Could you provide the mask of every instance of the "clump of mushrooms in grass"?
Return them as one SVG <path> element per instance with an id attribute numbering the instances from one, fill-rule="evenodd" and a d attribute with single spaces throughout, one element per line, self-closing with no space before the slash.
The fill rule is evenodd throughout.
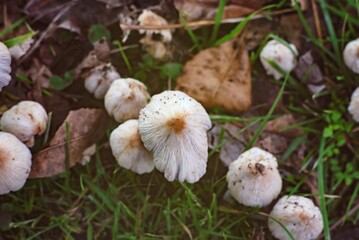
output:
<path id="1" fill-rule="evenodd" d="M 17 138 L 13 135 L 9 133 L 4 132 L 0 132 L 0 195 L 8 193 L 11 191 L 17 191 L 23 187 L 28 177 L 31 167 L 32 162 L 31 161 L 32 155 L 29 149 Z"/>
<path id="2" fill-rule="evenodd" d="M 150 102 L 140 111 L 139 120 L 139 132 L 145 147 L 154 154 L 154 165 L 159 171 L 163 172 L 166 179 L 170 181 L 177 179 L 182 182 L 196 183 L 205 174 L 207 165 L 208 151 L 207 132 L 211 126 L 211 122 L 209 116 L 203 106 L 194 99 L 182 92 L 178 91 L 165 91 L 152 97 Z"/>
<path id="3" fill-rule="evenodd" d="M 260 60 L 268 75 L 273 75 L 276 80 L 277 80 L 283 77 L 283 74 L 271 65 L 270 61 L 272 61 L 285 72 L 289 72 L 294 69 L 297 63 L 297 58 L 298 52 L 294 44 L 290 44 L 286 45 L 276 40 L 270 40 L 263 48 L 260 54 Z"/>
<path id="4" fill-rule="evenodd" d="M 5 111 L 0 121 L 0 129 L 5 132 L 8 132 L 16 136 L 19 140 L 23 142 L 29 147 L 33 147 L 35 143 L 35 135 L 41 135 L 45 131 L 48 118 L 46 111 L 41 104 L 33 101 L 21 101 L 16 105 L 12 106 L 9 110 Z"/>
<path id="5" fill-rule="evenodd" d="M 289 231 L 295 239 L 300 240 L 310 240 L 315 239 L 319 236 L 323 229 L 323 222 L 322 215 L 319 208 L 315 206 L 312 200 L 308 198 L 300 196 L 296 196 L 283 196 L 275 205 L 269 216 L 268 222 L 268 226 L 273 236 L 278 239 L 283 240 L 290 240 L 291 238 L 285 229 Z"/>
<path id="6" fill-rule="evenodd" d="M 229 170 L 226 177 L 230 194 L 241 204 L 252 207 L 261 207 L 266 206 L 272 202 L 279 194 L 282 188 L 282 180 L 277 168 L 278 166 L 277 159 L 270 153 L 257 147 L 253 147 L 240 155 L 237 160 L 233 161 L 229 166 Z"/>
<path id="7" fill-rule="evenodd" d="M 354 73 L 359 74 L 359 38 L 356 39 L 349 42 L 348 42 L 344 49 L 343 54 L 344 61 L 347 67 L 353 71 Z"/>
<path id="8" fill-rule="evenodd" d="M 355 89 L 351 96 L 351 99 L 348 108 L 349 113 L 352 115 L 353 119 L 357 122 L 359 122 L 359 87 Z"/>
<path id="9" fill-rule="evenodd" d="M 11 80 L 11 74 L 10 76 L 11 68 L 11 56 L 9 51 L 7 47 L 1 42 L 0 43 L 0 93 L 2 89 L 2 88 L 8 85 Z"/>

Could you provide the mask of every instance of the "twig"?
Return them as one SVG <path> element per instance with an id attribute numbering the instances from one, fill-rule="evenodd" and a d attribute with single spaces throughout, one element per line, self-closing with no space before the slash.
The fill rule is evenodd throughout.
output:
<path id="1" fill-rule="evenodd" d="M 321 42 L 323 40 L 321 27 L 318 11 L 317 5 L 315 1 L 316 0 L 312 0 L 311 2 L 313 11 L 314 21 L 315 19 L 315 24 L 318 36 Z"/>
<path id="2" fill-rule="evenodd" d="M 123 30 L 161 30 L 176 29 L 188 27 L 198 27 L 203 26 L 214 25 L 216 21 L 212 20 L 203 20 L 199 21 L 183 23 L 164 25 L 148 25 L 144 26 L 127 24 L 120 24 L 120 28 Z M 224 24 L 243 22 L 242 21 L 246 19 L 244 18 L 246 17 L 242 17 L 238 18 L 233 18 L 224 19 L 220 22 Z M 295 12 L 297 10 L 293 9 L 283 9 L 285 10 L 280 10 L 272 13 L 271 16 Z M 266 17 L 266 15 L 260 14 L 252 17 L 251 19 L 260 19 Z"/>

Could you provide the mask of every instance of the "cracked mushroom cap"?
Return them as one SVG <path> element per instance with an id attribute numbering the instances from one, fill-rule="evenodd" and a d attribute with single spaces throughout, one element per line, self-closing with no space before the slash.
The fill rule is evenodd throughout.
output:
<path id="1" fill-rule="evenodd" d="M 141 140 L 140 135 L 138 131 L 138 120 L 128 120 L 119 126 L 111 133 L 110 140 L 110 144 L 112 151 L 113 155 L 116 159 L 119 165 L 124 168 L 128 169 L 139 174 L 151 172 L 154 168 L 153 156 L 144 146 Z"/>
<path id="2" fill-rule="evenodd" d="M 357 87 L 352 94 L 350 104 L 349 102 L 348 110 L 351 115 L 352 115 L 353 119 L 357 122 L 359 122 L 359 87 Z"/>
<path id="3" fill-rule="evenodd" d="M 0 43 L 0 93 L 2 89 L 2 88 L 8 85 L 11 80 L 11 74 L 10 76 L 11 68 L 11 56 L 9 51 L 7 47 L 1 42 Z"/>
<path id="4" fill-rule="evenodd" d="M 105 101 L 105 107 L 109 115 L 114 117 L 115 120 L 120 123 L 130 119 L 137 119 L 139 115 L 140 110 L 147 104 L 147 100 L 150 96 L 145 85 L 141 82 L 137 80 L 130 78 L 122 78 L 114 81 L 111 85 L 108 91 L 105 96 L 104 103 Z"/>
<path id="5" fill-rule="evenodd" d="M 257 147 L 253 147 L 240 155 L 237 160 L 233 161 L 229 166 L 229 170 L 226 176 L 230 193 L 238 202 L 244 205 L 254 207 L 262 207 L 271 203 L 279 194 L 282 188 L 282 180 L 277 167 L 278 167 L 277 160 L 272 154 Z"/>
<path id="6" fill-rule="evenodd" d="M 295 239 L 300 240 L 307 240 L 316 239 L 323 230 L 323 224 L 322 215 L 319 208 L 315 206 L 311 199 L 300 196 L 283 196 L 275 205 L 273 209 L 270 214 L 270 218 L 268 220 L 268 226 L 273 236 L 281 240 L 290 240 L 291 238 L 287 233 L 273 218 L 275 219 L 285 226 L 286 229 L 292 234 Z"/>
<path id="7" fill-rule="evenodd" d="M 0 195 L 8 193 L 11 191 L 17 191 L 23 187 L 28 177 L 31 167 L 32 162 L 31 161 L 32 156 L 30 150 L 18 139 L 13 135 L 9 133 L 4 132 L 0 132 Z"/>
<path id="8" fill-rule="evenodd" d="M 208 145 L 206 133 L 211 128 L 211 121 L 206 111 L 201 104 L 183 92 L 177 91 L 165 91 L 161 93 L 153 96 L 149 104 L 141 110 L 139 118 L 139 131 L 143 142 L 146 148 L 154 153 L 154 162 L 157 169 L 164 173 L 165 178 L 170 181 L 177 179 L 181 182 L 195 183 L 205 174 L 206 170 L 208 154 Z"/>
<path id="9" fill-rule="evenodd" d="M 98 99 L 103 99 L 110 86 L 113 81 L 120 78 L 120 75 L 112 65 L 113 64 L 107 63 L 109 64 L 103 64 L 98 66 L 90 71 L 89 75 L 86 77 L 85 82 L 85 87 L 90 93 L 94 94 L 95 98 Z"/>
<path id="10" fill-rule="evenodd" d="M 353 40 L 346 44 L 343 54 L 344 61 L 348 68 L 349 68 L 354 72 L 358 74 L 359 74 L 359 38 L 355 39 L 357 40 Z"/>
<path id="11" fill-rule="evenodd" d="M 35 135 L 41 135 L 45 131 L 48 118 L 47 114 L 45 110 L 42 105 L 36 102 L 32 101 L 22 101 L 15 105 L 6 111 L 5 111 L 0 121 L 0 127 L 2 131 L 9 132 L 17 137 L 29 147 L 34 146 L 35 140 Z"/>
<path id="12" fill-rule="evenodd" d="M 297 62 L 296 58 L 298 54 L 298 52 L 294 44 L 289 44 L 290 48 L 283 44 L 275 40 L 270 40 L 263 48 L 260 54 L 260 60 L 268 75 L 273 75 L 275 79 L 279 79 L 284 76 L 274 68 L 268 61 L 269 60 L 274 61 L 282 70 L 286 72 L 290 72 L 296 66 Z"/>

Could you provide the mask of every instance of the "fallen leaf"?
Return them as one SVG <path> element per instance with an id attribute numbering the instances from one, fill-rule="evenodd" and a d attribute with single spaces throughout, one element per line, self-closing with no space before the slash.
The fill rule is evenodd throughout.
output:
<path id="1" fill-rule="evenodd" d="M 273 154 L 273 155 L 280 156 L 287 149 L 288 145 L 288 141 L 285 137 L 275 134 L 264 132 L 260 135 L 260 140 L 256 142 L 255 145 L 256 146 L 269 152 Z"/>
<path id="2" fill-rule="evenodd" d="M 103 110 L 85 108 L 69 112 L 69 113 L 64 122 L 57 131 L 49 143 L 48 147 L 42 150 L 34 156 L 31 170 L 29 178 L 42 178 L 56 175 L 66 170 L 66 160 L 67 136 L 66 125 L 69 124 L 69 163 L 71 168 L 81 159 L 83 151 L 98 140 L 104 133 L 108 125 L 109 119 L 107 115 Z"/>
<path id="3" fill-rule="evenodd" d="M 297 122 L 291 114 L 285 114 L 278 118 L 268 121 L 265 126 L 264 130 L 268 132 L 274 133 L 288 137 L 297 137 L 303 134 L 303 131 L 298 128 L 296 128 L 288 129 L 288 127 L 297 123 Z"/>
<path id="4" fill-rule="evenodd" d="M 181 75 L 177 80 L 177 89 L 186 93 L 200 102 L 207 108 L 213 108 L 217 107 L 222 108 L 227 112 L 233 113 L 237 113 L 247 110 L 251 104 L 251 70 L 249 57 L 247 51 L 238 39 L 235 39 L 224 43 L 217 47 L 207 49 L 200 52 L 185 64 Z"/>

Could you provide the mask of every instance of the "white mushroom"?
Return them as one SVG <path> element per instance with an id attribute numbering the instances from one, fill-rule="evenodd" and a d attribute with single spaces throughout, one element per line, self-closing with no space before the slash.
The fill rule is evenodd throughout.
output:
<path id="1" fill-rule="evenodd" d="M 275 79 L 279 79 L 283 77 L 282 73 L 278 72 L 268 61 L 272 61 L 276 63 L 282 70 L 286 72 L 290 72 L 296 66 L 297 62 L 296 58 L 298 54 L 296 47 L 292 44 L 289 44 L 290 48 L 287 46 L 275 40 L 271 40 L 265 45 L 260 54 L 260 60 L 268 75 L 273 75 Z"/>
<path id="2" fill-rule="evenodd" d="M 358 74 L 359 74 L 359 38 L 355 39 L 357 40 L 353 40 L 346 44 L 343 54 L 344 61 L 348 68 L 349 68 L 354 72 Z"/>
<path id="3" fill-rule="evenodd" d="M 138 18 L 139 24 L 141 26 L 163 26 L 168 25 L 168 24 L 167 20 L 153 12 L 149 10 L 144 10 L 140 15 Z M 162 37 L 161 41 L 166 42 L 170 42 L 172 39 L 172 35 L 170 30 L 141 30 L 139 31 L 141 34 L 145 33 L 147 38 L 152 38 L 153 33 L 154 34 L 160 34 Z"/>
<path id="4" fill-rule="evenodd" d="M 349 113 L 352 115 L 353 119 L 357 122 L 359 122 L 359 87 L 357 87 L 354 91 L 351 96 L 351 100 L 349 104 L 348 109 Z"/>
<path id="5" fill-rule="evenodd" d="M 240 155 L 237 160 L 233 161 L 229 166 L 229 170 L 226 176 L 230 193 L 238 202 L 247 206 L 260 207 L 270 204 L 279 194 L 282 188 L 282 180 L 277 167 L 278 167 L 277 160 L 272 154 L 257 147 L 253 147 Z"/>
<path id="6" fill-rule="evenodd" d="M 84 166 L 90 162 L 92 156 L 95 155 L 96 151 L 96 144 L 93 144 L 87 148 L 83 151 L 81 155 L 82 155 L 80 160 L 78 162 L 82 165 Z"/>
<path id="7" fill-rule="evenodd" d="M 11 74 L 10 76 L 11 68 L 11 56 L 9 51 L 7 47 L 1 42 L 0 43 L 0 93 L 2 89 L 2 88 L 8 85 L 11 80 Z"/>
<path id="8" fill-rule="evenodd" d="M 105 96 L 105 107 L 109 115 L 114 117 L 115 120 L 120 123 L 130 119 L 134 119 L 138 118 L 140 110 L 146 105 L 148 100 L 150 96 L 145 85 L 141 82 L 137 80 L 130 78 L 122 78 L 114 81 L 111 85 L 108 91 Z"/>
<path id="9" fill-rule="evenodd" d="M 23 101 L 13 106 L 9 110 L 5 111 L 0 121 L 0 126 L 1 130 L 7 132 L 11 133 L 17 137 L 29 147 L 33 146 L 35 141 L 34 136 L 42 134 L 45 131 L 48 118 L 47 114 L 45 110 L 42 105 L 36 102 L 32 101 Z"/>
<path id="10" fill-rule="evenodd" d="M 112 65 L 113 64 L 107 63 L 109 64 L 103 64 L 96 67 L 91 70 L 85 80 L 85 87 L 90 93 L 94 94 L 95 98 L 99 99 L 103 99 L 110 86 L 113 81 L 120 78 L 120 75 Z"/>
<path id="11" fill-rule="evenodd" d="M 31 167 L 32 162 L 31 161 L 32 156 L 30 150 L 20 141 L 13 135 L 9 133 L 0 132 L 0 195 L 8 193 L 11 191 L 17 191 L 23 187 L 29 174 Z"/>
<path id="12" fill-rule="evenodd" d="M 200 103 L 195 100 L 184 93 L 179 91 L 165 91 L 157 95 L 153 96 L 149 104 L 141 110 L 139 118 L 139 132 L 146 148 L 154 154 L 155 167 L 160 171 L 164 173 L 165 178 L 170 181 L 177 179 L 181 182 L 186 181 L 190 183 L 196 182 L 205 174 L 206 170 L 208 154 L 208 146 L 206 132 L 211 128 L 211 122 L 207 113 Z"/>
<path id="13" fill-rule="evenodd" d="M 110 144 L 112 151 L 113 155 L 116 159 L 119 165 L 136 173 L 141 174 L 151 172 L 154 168 L 153 156 L 144 146 L 141 140 L 140 135 L 138 131 L 138 120 L 128 120 L 119 126 L 111 133 L 110 140 Z"/>
<path id="14" fill-rule="evenodd" d="M 268 220 L 268 226 L 273 236 L 281 240 L 287 240 L 291 239 L 287 232 L 285 230 L 277 221 L 278 221 L 293 235 L 294 239 L 301 240 L 309 240 L 316 239 L 323 230 L 323 222 L 321 213 L 319 208 L 315 206 L 312 200 L 304 197 L 298 196 L 283 196 L 275 205 L 273 209 L 270 214 L 270 218 Z"/>

